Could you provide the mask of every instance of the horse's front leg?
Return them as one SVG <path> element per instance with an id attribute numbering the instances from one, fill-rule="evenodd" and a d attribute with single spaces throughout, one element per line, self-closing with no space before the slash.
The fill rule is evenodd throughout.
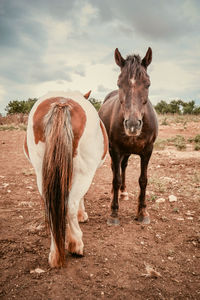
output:
<path id="1" fill-rule="evenodd" d="M 143 223 L 145 224 L 149 224 L 150 222 L 150 218 L 146 208 L 146 200 L 145 202 L 146 194 L 146 188 L 148 180 L 147 177 L 147 173 L 148 165 L 152 152 L 152 147 L 151 150 L 149 150 L 140 156 L 141 160 L 141 173 L 139 179 L 140 190 L 139 199 L 138 210 L 137 217 L 138 221 Z"/>
<path id="2" fill-rule="evenodd" d="M 123 160 L 122 158 L 121 167 L 121 172 L 122 170 L 121 176 L 122 180 L 120 190 L 121 194 L 120 195 L 120 199 L 123 200 L 128 200 L 129 198 L 128 193 L 126 189 L 126 169 L 128 164 L 128 160 L 130 155 L 126 155 L 128 156 L 124 156 Z"/>
<path id="3" fill-rule="evenodd" d="M 111 218 L 107 220 L 109 221 L 107 223 L 110 225 L 119 225 L 118 213 L 119 205 L 118 199 L 119 195 L 119 191 L 121 184 L 120 165 L 121 159 L 119 153 L 116 152 L 112 150 L 110 151 L 111 159 L 111 163 L 113 175 L 112 188 L 113 196 L 111 204 Z"/>

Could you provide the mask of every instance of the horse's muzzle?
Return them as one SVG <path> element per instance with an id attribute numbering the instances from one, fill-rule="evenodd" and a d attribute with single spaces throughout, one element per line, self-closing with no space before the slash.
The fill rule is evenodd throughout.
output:
<path id="1" fill-rule="evenodd" d="M 135 121 L 135 122 L 129 119 L 130 120 L 124 120 L 124 124 L 125 132 L 128 136 L 138 136 L 140 135 L 143 123 L 142 120 L 139 120 Z"/>

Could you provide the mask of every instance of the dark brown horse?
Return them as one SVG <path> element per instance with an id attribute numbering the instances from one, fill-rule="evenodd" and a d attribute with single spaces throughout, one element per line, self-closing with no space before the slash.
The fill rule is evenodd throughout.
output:
<path id="1" fill-rule="evenodd" d="M 158 128 L 157 118 L 154 110 L 148 98 L 148 92 L 150 84 L 150 80 L 146 70 L 152 59 L 152 51 L 150 47 L 142 60 L 139 55 L 132 55 L 124 59 L 116 48 L 115 52 L 115 60 L 117 65 L 122 69 L 117 82 L 119 89 L 108 94 L 103 103 L 100 109 L 99 114 L 106 128 L 109 140 L 109 150 L 112 162 L 113 182 L 112 180 L 113 192 L 113 197 L 111 205 L 111 217 L 108 221 L 109 224 L 119 224 L 118 215 L 119 203 L 118 205 L 119 189 L 121 192 L 121 198 L 128 198 L 128 193 L 126 192 L 125 173 L 130 154 L 136 154 L 140 156 L 141 160 L 141 173 L 139 179 L 140 190 L 137 217 L 137 220 L 146 224 L 150 223 L 149 215 L 146 209 L 145 197 L 147 182 L 147 171 L 148 165 L 152 152 L 154 142 L 157 136 Z"/>

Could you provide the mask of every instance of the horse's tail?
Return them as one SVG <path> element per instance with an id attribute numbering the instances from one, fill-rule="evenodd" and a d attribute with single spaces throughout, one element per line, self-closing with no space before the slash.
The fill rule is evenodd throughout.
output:
<path id="1" fill-rule="evenodd" d="M 65 255 L 65 235 L 67 202 L 72 179 L 73 163 L 73 133 L 71 123 L 71 119 L 69 107 L 66 103 L 54 103 L 49 112 L 45 117 L 44 123 L 45 143 L 45 150 L 43 162 L 42 178 L 43 184 L 43 196 L 45 201 L 47 218 L 54 241 L 56 247 L 56 251 L 58 254 L 56 258 L 56 265 L 61 267 L 64 263 Z"/>

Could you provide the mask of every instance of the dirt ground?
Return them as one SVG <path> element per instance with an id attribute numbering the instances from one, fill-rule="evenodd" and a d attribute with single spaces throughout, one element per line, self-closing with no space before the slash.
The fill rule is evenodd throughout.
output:
<path id="1" fill-rule="evenodd" d="M 98 170 L 91 186 L 85 197 L 85 204 L 89 217 L 89 221 L 81 225 L 85 247 L 84 252 L 84 257 L 80 258 L 72 256 L 66 252 L 66 266 L 61 269 L 49 269 L 48 258 L 50 239 L 44 223 L 44 208 L 37 190 L 35 176 L 32 167 L 23 154 L 22 147 L 25 132 L 21 130 L 0 131 L 0 299 L 146 299 L 200 299 L 200 226 L 200 151 L 192 151 L 190 146 L 184 151 L 178 151 L 172 147 L 168 147 L 161 151 L 154 151 L 149 167 L 148 175 L 149 181 L 147 192 L 147 204 L 151 219 L 151 225 L 141 225 L 134 220 L 137 206 L 139 167 L 139 158 L 132 156 L 127 169 L 127 184 L 130 200 L 120 202 L 120 226 L 109 227 L 106 223 L 110 213 L 110 194 L 112 178 L 109 155 L 102 167 Z M 193 137 L 200 132 L 200 123 L 191 123 L 184 129 L 180 127 L 160 126 L 160 138 L 173 136 L 179 134 L 188 137 Z M 175 202 L 168 201 L 171 194 L 177 197 Z"/>

